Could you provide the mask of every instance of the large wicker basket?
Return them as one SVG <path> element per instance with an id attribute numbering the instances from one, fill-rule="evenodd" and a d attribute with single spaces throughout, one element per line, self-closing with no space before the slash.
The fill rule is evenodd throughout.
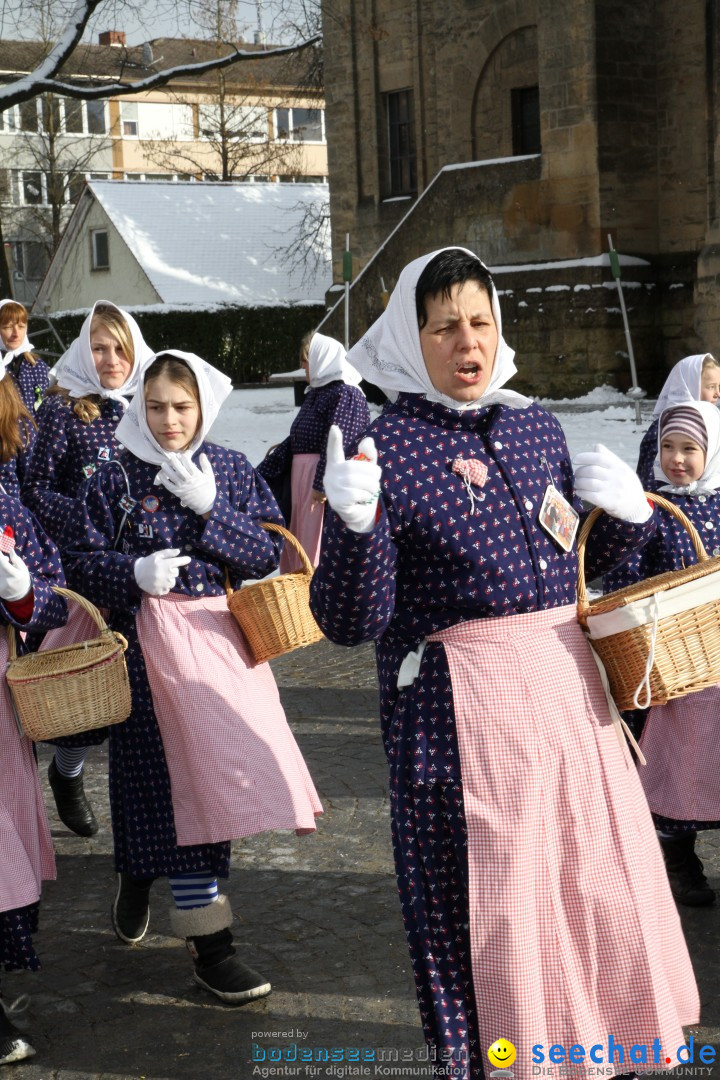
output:
<path id="1" fill-rule="evenodd" d="M 67 589 L 53 586 L 53 592 L 80 605 L 98 625 L 99 634 L 97 638 L 45 651 L 31 653 L 18 657 L 15 629 L 10 625 L 7 629 L 9 655 L 6 676 L 17 717 L 24 733 L 35 741 L 48 740 L 118 723 L 127 719 L 131 711 L 131 698 L 129 680 L 124 654 L 128 644 L 122 635 L 109 629 L 97 608 L 83 597 Z"/>
<path id="2" fill-rule="evenodd" d="M 681 522 L 689 534 L 699 561 L 688 567 L 649 578 L 588 602 L 583 557 L 589 532 L 602 511 L 595 509 L 589 514 L 578 536 L 578 618 L 605 668 L 613 697 L 620 710 L 661 704 L 720 683 L 720 557 L 710 558 L 705 551 L 699 533 L 681 510 L 673 503 L 655 493 L 646 493 L 649 499 Z"/>
<path id="3" fill-rule="evenodd" d="M 303 564 L 303 570 L 284 574 L 245 586 L 235 592 L 227 584 L 228 607 L 241 628 L 256 661 L 261 663 L 320 640 L 323 635 L 312 615 L 309 605 L 309 587 L 314 569 L 304 550 L 293 534 L 283 527 L 267 522 L 262 522 L 264 529 L 281 534 L 297 552 Z"/>

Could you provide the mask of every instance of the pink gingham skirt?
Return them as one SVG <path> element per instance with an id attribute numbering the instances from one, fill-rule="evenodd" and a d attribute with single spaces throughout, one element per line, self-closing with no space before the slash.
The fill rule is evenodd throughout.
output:
<path id="1" fill-rule="evenodd" d="M 299 541 L 313 566 L 317 566 L 319 561 L 324 511 L 323 504 L 313 504 L 311 497 L 320 454 L 297 454 L 293 456 L 291 475 L 292 503 L 292 517 L 288 528 Z M 302 569 L 301 560 L 290 544 L 286 542 L 281 555 L 280 566 L 280 573 L 292 572 Z"/>
<path id="2" fill-rule="evenodd" d="M 660 1038 L 663 1054 L 676 1063 L 675 1050 L 684 1043 L 682 1025 L 698 1022 L 699 1000 L 692 969 L 646 800 L 629 752 L 619 744 L 590 650 L 571 607 L 535 613 L 463 623 L 430 637 L 444 643 L 452 679 L 468 832 L 469 908 L 473 979 L 483 1048 L 502 1036 L 519 1048 L 514 1077 L 532 1080 L 529 1048 L 540 1042 L 544 1047 L 607 1044 L 608 1034 L 626 1047 Z M 616 1073 L 628 1072 L 628 1064 L 616 1066 Z"/>
<path id="3" fill-rule="evenodd" d="M 33 903 L 39 899 L 42 880 L 54 879 L 56 875 L 54 853 L 43 796 L 30 740 L 19 734 L 11 707 L 7 684 L 3 676 L 0 692 L 0 911 L 7 911 Z M 4 632 L 0 636 L 0 670 L 4 674 L 7 664 L 7 644 Z"/>
<path id="4" fill-rule="evenodd" d="M 244 638 L 228 609 L 225 595 L 198 599 L 172 593 L 162 597 L 144 596 L 137 620 L 138 633 L 170 775 L 176 831 L 179 845 L 214 843 L 275 829 L 293 829 L 299 832 L 315 832 L 315 818 L 323 809 L 303 758 L 287 722 L 269 664 L 255 665 Z"/>
<path id="5" fill-rule="evenodd" d="M 640 744 L 648 764 L 638 769 L 650 809 L 661 816 L 687 821 L 691 820 L 709 822 L 720 820 L 720 741 L 718 737 L 718 718 L 720 714 L 720 687 L 715 686 L 652 708 L 647 719 Z"/>
<path id="6" fill-rule="evenodd" d="M 68 615 L 67 621 L 63 626 L 55 628 L 47 632 L 40 647 L 39 651 L 44 651 L 98 638 L 100 633 L 97 623 L 75 602 L 69 600 L 67 605 Z M 106 618 L 106 609 L 99 609 L 101 614 Z"/>

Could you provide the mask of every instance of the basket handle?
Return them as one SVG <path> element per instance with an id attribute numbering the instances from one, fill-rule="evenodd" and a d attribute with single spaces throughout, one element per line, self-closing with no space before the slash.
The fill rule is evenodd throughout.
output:
<path id="1" fill-rule="evenodd" d="M 77 602 L 96 623 L 100 632 L 115 633 L 108 626 L 97 608 L 83 596 L 67 588 L 51 585 L 50 587 L 53 592 L 70 600 Z M 9 656 L 9 661 L 17 660 L 17 643 L 15 628 L 12 624 L 7 624 L 7 633 Z M 122 635 L 114 634 L 121 640 L 121 645 L 125 640 Z M 127 649 L 127 642 L 123 648 Z"/>
<path id="2" fill-rule="evenodd" d="M 303 571 L 309 578 L 314 574 L 314 568 L 307 555 L 304 549 L 297 539 L 288 529 L 274 523 L 261 521 L 259 524 L 267 531 L 276 532 L 282 535 L 290 544 L 295 550 L 303 563 Z M 229 574 L 226 569 L 225 587 L 228 598 L 233 594 L 233 590 L 230 585 Z"/>
<path id="3" fill-rule="evenodd" d="M 584 561 L 586 544 L 591 529 L 603 510 L 596 506 L 590 513 L 583 524 L 578 536 L 577 548 L 578 562 L 577 605 L 578 615 L 581 621 L 589 614 L 590 607 L 587 596 Z M 671 501 L 656 493 L 645 492 L 645 496 L 649 501 L 666 510 L 680 522 L 689 534 L 699 562 L 708 560 L 708 556 L 699 533 L 693 524 L 679 507 Z"/>

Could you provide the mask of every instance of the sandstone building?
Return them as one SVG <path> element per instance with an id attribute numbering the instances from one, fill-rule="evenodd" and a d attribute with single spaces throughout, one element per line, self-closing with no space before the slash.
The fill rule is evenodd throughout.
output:
<path id="1" fill-rule="evenodd" d="M 516 350 L 520 377 L 513 385 L 539 394 L 577 394 L 606 381 L 624 389 L 632 384 L 617 290 L 608 261 L 609 236 L 622 258 L 622 276 L 640 385 L 652 393 L 669 367 L 684 355 L 706 349 L 720 355 L 720 246 L 718 232 L 718 121 L 720 40 L 715 0 L 636 0 L 391 0 L 324 0 L 324 53 L 334 280 L 341 281 L 346 233 L 354 256 L 355 281 L 351 290 L 350 338 L 353 342 L 382 309 L 382 288 L 391 289 L 402 266 L 411 258 L 445 244 L 458 243 L 476 250 L 494 271 L 501 294 L 506 339 Z M 323 329 L 343 337 L 342 303 L 331 312 Z"/>

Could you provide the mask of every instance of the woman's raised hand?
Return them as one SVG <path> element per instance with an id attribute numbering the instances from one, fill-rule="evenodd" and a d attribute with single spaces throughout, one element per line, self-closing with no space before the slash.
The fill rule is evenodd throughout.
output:
<path id="1" fill-rule="evenodd" d="M 602 444 L 598 443 L 591 450 L 577 455 L 573 463 L 575 475 L 575 491 L 580 498 L 602 509 L 611 516 L 632 523 L 643 523 L 652 515 L 652 508 L 647 500 L 638 476 L 624 461 Z"/>
<path id="2" fill-rule="evenodd" d="M 347 460 L 344 454 L 342 432 L 338 425 L 332 425 L 328 437 L 326 456 L 326 468 L 323 482 L 328 503 L 332 509 L 353 532 L 370 533 L 375 523 L 382 471 L 377 462 L 377 451 L 372 437 L 365 437 L 358 445 L 358 455 Z"/>
<path id="3" fill-rule="evenodd" d="M 199 469 L 189 457 L 176 454 L 170 454 L 155 478 L 155 483 L 163 485 L 180 500 L 181 504 L 199 515 L 207 514 L 213 507 L 216 496 L 216 484 L 211 464 L 204 453 L 198 457 Z"/>

